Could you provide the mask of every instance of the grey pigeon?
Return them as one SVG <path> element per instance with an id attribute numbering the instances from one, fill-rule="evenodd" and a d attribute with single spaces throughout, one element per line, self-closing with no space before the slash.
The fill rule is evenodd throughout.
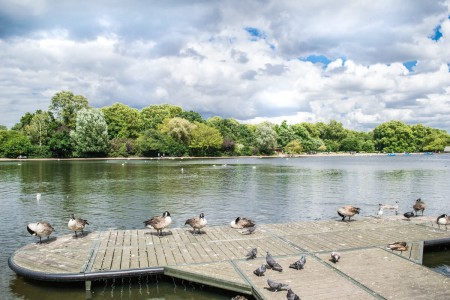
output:
<path id="1" fill-rule="evenodd" d="M 277 263 L 273 258 L 267 250 L 266 259 L 267 265 L 272 269 L 276 271 L 282 272 L 283 269 L 280 264 Z"/>
<path id="2" fill-rule="evenodd" d="M 267 282 L 269 286 L 269 289 L 275 292 L 281 290 L 288 290 L 289 288 L 290 287 L 286 284 L 280 283 L 274 281 L 269 278 L 268 280 L 267 278 Z"/>
<path id="3" fill-rule="evenodd" d="M 292 291 L 292 289 L 289 289 L 287 293 L 287 299 L 290 300 L 301 300 L 299 296 Z"/>
<path id="4" fill-rule="evenodd" d="M 302 255 L 300 259 L 289 266 L 291 268 L 299 270 L 303 269 L 306 263 L 306 259 L 305 255 Z"/>
<path id="5" fill-rule="evenodd" d="M 331 254 L 331 260 L 333 263 L 337 263 L 339 261 L 340 257 L 340 253 L 338 252 L 333 251 Z"/>
<path id="6" fill-rule="evenodd" d="M 254 233 L 255 229 L 256 229 L 256 225 L 251 227 L 250 227 L 243 229 L 245 230 L 240 231 L 240 233 L 244 235 L 248 235 Z"/>
<path id="7" fill-rule="evenodd" d="M 257 248 L 253 248 L 251 251 L 246 254 L 247 259 L 255 259 L 257 255 Z"/>
<path id="8" fill-rule="evenodd" d="M 239 295 L 236 296 L 230 299 L 233 300 L 247 300 L 247 298 L 243 296 Z"/>
<path id="9" fill-rule="evenodd" d="M 266 273 L 266 268 L 265 264 L 263 264 L 255 270 L 252 272 L 256 275 L 260 277 L 263 276 L 264 276 L 265 271 Z"/>

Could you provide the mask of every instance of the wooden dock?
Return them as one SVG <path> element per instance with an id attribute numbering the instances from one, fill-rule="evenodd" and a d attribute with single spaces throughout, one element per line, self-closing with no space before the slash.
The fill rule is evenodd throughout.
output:
<path id="1" fill-rule="evenodd" d="M 69 235 L 58 236 L 40 244 L 35 243 L 24 246 L 10 256 L 9 265 L 18 275 L 39 280 L 65 282 L 74 281 L 85 281 L 88 289 L 92 280 L 157 273 L 221 288 L 252 296 L 258 299 L 286 299 L 286 291 L 274 292 L 267 290 L 267 278 L 287 284 L 303 299 L 333 299 L 351 297 L 358 299 L 447 299 L 450 279 L 421 265 L 424 241 L 446 239 L 450 242 L 450 230 L 438 229 L 431 218 L 419 217 L 407 222 L 399 216 L 379 218 L 362 218 L 347 223 L 335 220 L 259 225 L 252 235 L 242 235 L 238 230 L 222 226 L 205 227 L 205 234 L 194 235 L 186 228 L 171 229 L 169 234 L 162 237 L 157 236 L 154 230 L 113 230 L 89 233 L 79 238 Z M 258 277 L 252 272 L 265 262 L 266 250 L 283 266 L 283 272 L 268 270 L 264 276 Z M 387 244 L 397 241 L 406 241 L 411 249 L 400 254 L 385 249 Z M 306 255 L 307 263 L 303 270 L 290 269 L 288 265 L 299 259 L 302 254 Z M 341 251 L 342 258 L 336 265 L 329 261 L 331 251 Z M 258 247 L 258 257 L 253 260 L 245 260 L 245 254 L 254 247 Z"/>

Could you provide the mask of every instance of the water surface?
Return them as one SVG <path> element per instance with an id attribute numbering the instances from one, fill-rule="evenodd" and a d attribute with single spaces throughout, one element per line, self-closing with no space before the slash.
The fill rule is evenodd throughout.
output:
<path id="1" fill-rule="evenodd" d="M 27 223 L 46 219 L 56 228 L 56 235 L 68 234 L 67 221 L 72 213 L 90 221 L 89 230 L 126 229 L 143 228 L 143 221 L 166 210 L 170 211 L 173 219 L 173 227 L 182 227 L 186 219 L 203 212 L 210 225 L 226 225 L 237 216 L 246 216 L 260 223 L 277 223 L 308 220 L 337 219 L 336 209 L 343 204 L 352 204 L 361 207 L 361 216 L 376 215 L 378 203 L 393 203 L 399 200 L 400 212 L 410 211 L 415 200 L 420 197 L 428 204 L 425 214 L 435 216 L 445 213 L 450 213 L 449 202 L 450 155 L 440 155 L 319 157 L 283 158 L 241 158 L 197 160 L 185 159 L 143 160 L 47 161 L 0 162 L 0 219 L 3 223 L 3 229 L 0 233 L 2 244 L 0 255 L 2 270 L 0 277 L 0 299 L 61 299 L 62 294 L 66 300 L 85 298 L 84 290 L 78 286 L 69 288 L 27 281 L 15 275 L 7 266 L 7 260 L 10 254 L 20 247 L 36 240 L 25 231 Z M 187 283 L 180 284 L 166 279 L 149 277 L 131 281 L 101 282 L 95 285 L 92 294 L 93 299 L 113 298 L 122 299 L 230 299 L 228 295 Z M 40 201 L 36 199 L 37 192 L 42 194 Z"/>

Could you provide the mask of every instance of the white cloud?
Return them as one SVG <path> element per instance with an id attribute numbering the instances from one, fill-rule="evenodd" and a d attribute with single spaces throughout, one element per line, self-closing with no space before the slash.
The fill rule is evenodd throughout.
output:
<path id="1" fill-rule="evenodd" d="M 450 37 L 449 2 L 427 4 L 415 1 L 400 5 L 387 1 L 378 1 L 374 4 L 352 1 L 336 4 L 319 1 L 307 1 L 301 4 L 289 1 L 247 1 L 238 6 L 230 2 L 195 2 L 190 6 L 175 2 L 155 5 L 150 11 L 145 2 L 137 1 L 113 9 L 103 0 L 91 5 L 85 25 L 78 22 L 86 8 L 71 2 L 52 6 L 46 0 L 33 5 L 29 23 L 19 23 L 27 14 L 14 5 L 1 6 L 0 11 L 7 15 L 0 32 L 0 124 L 11 126 L 26 112 L 47 108 L 54 93 L 64 89 L 86 96 L 94 107 L 99 107 L 119 102 L 138 108 L 153 104 L 168 103 L 199 112 L 205 117 L 216 115 L 253 123 L 266 119 L 278 123 L 286 119 L 289 123 L 337 120 L 352 129 L 368 130 L 382 122 L 397 119 L 410 123 L 419 123 L 449 130 L 449 89 Z M 324 55 L 332 61 L 326 66 L 297 59 L 310 55 Z M 437 25 L 441 25 L 442 38 L 435 42 L 429 38 Z M 251 37 L 247 26 L 265 32 L 263 38 Z M 408 71 L 402 62 L 418 60 L 413 72 Z M 181 20 L 174 17 L 190 15 Z"/>

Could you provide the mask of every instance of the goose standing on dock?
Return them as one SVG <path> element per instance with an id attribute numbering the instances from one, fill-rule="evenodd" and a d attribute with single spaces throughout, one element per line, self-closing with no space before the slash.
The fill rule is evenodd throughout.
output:
<path id="1" fill-rule="evenodd" d="M 337 214 L 342 217 L 342 221 L 346 220 L 345 219 L 345 217 L 348 217 L 348 220 L 356 214 L 359 214 L 360 210 L 360 208 L 348 205 L 347 205 L 338 209 Z"/>
<path id="2" fill-rule="evenodd" d="M 436 222 L 438 225 L 440 229 L 440 225 L 444 225 L 447 231 L 447 225 L 450 224 L 450 216 L 447 215 L 447 214 L 443 214 L 441 215 L 437 218 Z"/>
<path id="3" fill-rule="evenodd" d="M 47 237 L 47 240 L 54 229 L 48 222 L 44 221 L 41 222 L 27 224 L 27 230 L 30 234 L 34 236 L 38 236 L 40 240 L 39 243 L 42 243 L 41 237 Z"/>
<path id="4" fill-rule="evenodd" d="M 201 233 L 200 229 L 204 228 L 206 226 L 207 222 L 207 221 L 205 218 L 203 213 L 202 213 L 198 216 L 200 217 L 189 218 L 191 219 L 186 220 L 185 225 L 188 225 L 192 227 L 193 229 L 193 234 L 195 234 L 195 230 L 197 229 L 198 230 L 198 234 L 202 234 Z"/>
<path id="5" fill-rule="evenodd" d="M 86 225 L 89 225 L 88 221 L 80 218 L 75 218 L 74 215 L 73 213 L 72 216 L 68 223 L 68 229 L 75 232 L 75 237 L 79 237 L 77 235 L 77 231 L 81 231 L 81 234 L 84 235 L 84 233 L 83 231 Z"/>
<path id="6" fill-rule="evenodd" d="M 421 215 L 423 216 L 423 213 L 426 207 L 425 203 L 420 199 L 422 198 L 418 198 L 415 203 L 414 202 L 413 208 L 416 214 L 417 217 L 418 211 L 421 211 Z"/>
<path id="7" fill-rule="evenodd" d="M 152 228 L 156 229 L 157 232 L 159 236 L 163 236 L 163 229 L 167 228 L 172 222 L 171 216 L 169 212 L 165 211 L 162 216 L 155 216 L 150 219 L 143 222 L 147 228 L 152 229 Z"/>
<path id="8" fill-rule="evenodd" d="M 237 217 L 236 219 L 230 222 L 230 224 L 232 228 L 241 229 L 255 226 L 255 222 L 249 219 L 240 217 Z"/>

